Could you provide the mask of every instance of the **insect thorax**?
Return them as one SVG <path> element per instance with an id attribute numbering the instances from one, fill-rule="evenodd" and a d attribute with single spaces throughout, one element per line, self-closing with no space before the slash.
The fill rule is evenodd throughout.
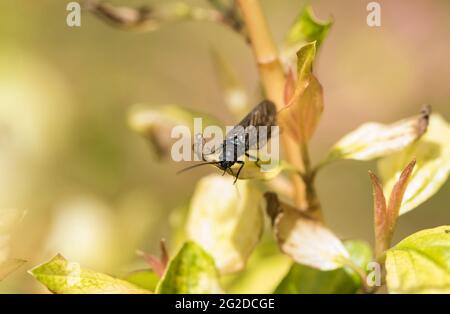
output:
<path id="1" fill-rule="evenodd" d="M 219 156 L 219 160 L 222 161 L 232 161 L 234 162 L 238 160 L 238 158 L 244 155 L 246 151 L 245 141 L 241 141 L 236 139 L 229 139 L 225 140 L 222 146 L 222 151 Z"/>

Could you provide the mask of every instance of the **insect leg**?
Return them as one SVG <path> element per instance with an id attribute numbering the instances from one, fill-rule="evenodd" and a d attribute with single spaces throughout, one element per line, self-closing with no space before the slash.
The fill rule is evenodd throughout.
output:
<path id="1" fill-rule="evenodd" d="M 245 156 L 251 159 L 255 160 L 256 165 L 259 167 L 260 167 L 260 159 L 256 156 L 257 157 L 253 156 L 252 156 L 247 152 L 246 151 Z"/>
<path id="2" fill-rule="evenodd" d="M 237 181 L 239 177 L 239 175 L 241 171 L 245 164 L 245 162 L 243 161 L 237 161 L 235 162 L 241 164 L 240 168 L 239 168 L 234 181 L 233 183 L 234 185 Z"/>

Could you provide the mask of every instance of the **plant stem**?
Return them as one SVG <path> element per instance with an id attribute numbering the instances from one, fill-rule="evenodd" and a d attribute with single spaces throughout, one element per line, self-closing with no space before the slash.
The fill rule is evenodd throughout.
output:
<path id="1" fill-rule="evenodd" d="M 260 5 L 259 0 L 238 0 L 242 15 L 247 27 L 252 46 L 260 73 L 262 83 L 269 99 L 271 99 L 276 105 L 279 110 L 283 107 L 283 97 L 285 82 L 285 76 L 278 55 L 277 49 L 273 41 Z"/>
<path id="2" fill-rule="evenodd" d="M 373 293 L 376 291 L 377 287 L 373 287 L 369 286 L 366 280 L 367 275 L 366 274 L 364 270 L 352 261 L 349 259 L 344 261 L 343 260 L 343 264 L 354 271 L 358 276 L 360 278 L 362 290 L 364 293 L 369 294 Z"/>
<path id="3" fill-rule="evenodd" d="M 274 43 L 271 35 L 263 12 L 259 0 L 236 0 L 241 10 L 243 19 L 247 28 L 250 41 L 257 63 L 262 83 L 268 98 L 276 104 L 278 111 L 284 107 L 284 91 L 286 78 L 279 58 L 277 49 Z M 290 177 L 294 187 L 294 201 L 297 207 L 305 211 L 313 210 L 313 215 L 321 220 L 320 207 L 312 208 L 308 199 L 317 199 L 313 186 L 306 187 L 304 183 L 313 185 L 313 181 L 305 182 L 296 174 L 292 174 Z M 309 164 L 309 156 L 307 150 L 300 148 L 298 144 L 285 133 L 281 133 L 281 138 L 284 151 L 287 161 L 294 166 L 301 172 L 308 173 L 305 168 L 305 161 Z M 308 197 L 308 192 L 314 193 Z"/>
<path id="4" fill-rule="evenodd" d="M 302 158 L 304 165 L 304 174 L 302 177 L 306 187 L 306 198 L 308 206 L 308 209 L 310 216 L 315 218 L 323 222 L 323 217 L 322 215 L 320 202 L 317 195 L 315 188 L 314 182 L 316 173 L 314 171 L 311 166 L 310 157 L 307 143 L 302 143 L 300 146 L 300 150 Z"/>

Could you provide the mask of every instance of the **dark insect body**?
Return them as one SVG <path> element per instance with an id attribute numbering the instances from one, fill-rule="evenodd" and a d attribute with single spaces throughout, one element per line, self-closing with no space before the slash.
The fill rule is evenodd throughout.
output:
<path id="1" fill-rule="evenodd" d="M 273 102 L 265 100 L 260 103 L 238 124 L 229 131 L 220 147 L 221 151 L 219 155 L 218 161 L 207 162 L 197 165 L 192 166 L 182 170 L 181 172 L 206 164 L 212 164 L 225 172 L 229 171 L 234 175 L 231 169 L 235 164 L 241 164 L 235 176 L 234 184 L 239 177 L 241 171 L 246 162 L 239 160 L 243 155 L 254 158 L 248 154 L 248 150 L 255 148 L 259 149 L 265 145 L 271 136 L 271 127 L 276 125 L 276 108 Z M 267 132 L 265 137 L 261 137 L 258 131 L 258 127 L 266 127 Z"/>

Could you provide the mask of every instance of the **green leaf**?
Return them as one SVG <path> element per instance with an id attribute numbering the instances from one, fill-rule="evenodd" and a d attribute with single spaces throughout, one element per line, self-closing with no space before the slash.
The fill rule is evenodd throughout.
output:
<path id="1" fill-rule="evenodd" d="M 238 294 L 252 293 L 263 294 L 269 294 L 273 292 L 278 284 L 288 271 L 293 263 L 291 259 L 286 255 L 281 253 L 276 244 L 269 236 L 265 241 L 259 243 L 255 250 L 252 254 L 247 263 L 245 268 L 239 273 L 221 277 L 222 285 L 227 293 Z"/>
<path id="2" fill-rule="evenodd" d="M 326 21 L 322 21 L 317 18 L 314 14 L 313 10 L 311 6 L 306 6 L 297 17 L 287 35 L 286 41 L 288 45 L 294 46 L 299 44 L 303 44 L 307 42 L 317 41 L 317 46 L 321 46 L 320 45 L 327 35 L 333 23 L 331 19 Z"/>
<path id="3" fill-rule="evenodd" d="M 215 175 L 211 175 L 201 179 L 197 184 L 190 206 L 190 210 L 186 229 L 188 238 L 202 246 L 214 259 L 217 267 L 221 273 L 228 273 L 240 270 L 244 267 L 247 259 L 260 239 L 264 224 L 262 195 L 253 182 L 239 180 L 234 186 L 233 184 L 234 178 Z"/>
<path id="4" fill-rule="evenodd" d="M 154 272 L 151 270 L 139 270 L 130 273 L 123 279 L 143 289 L 148 290 L 152 292 L 154 292 L 160 279 L 158 275 Z"/>
<path id="5" fill-rule="evenodd" d="M 301 89 L 300 95 L 304 88 L 308 85 L 312 75 L 313 63 L 315 59 L 316 54 L 317 46 L 316 42 L 312 42 L 307 44 L 301 48 L 299 50 L 296 54 L 297 56 L 297 89 Z"/>
<path id="6" fill-rule="evenodd" d="M 222 124 L 213 118 L 201 113 L 176 105 L 154 105 L 138 104 L 133 106 L 128 115 L 128 123 L 131 129 L 147 139 L 155 155 L 159 159 L 164 159 L 170 157 L 172 146 L 176 139 L 172 138 L 171 133 L 174 126 L 186 126 L 186 130 L 181 135 L 190 138 L 193 143 L 194 132 L 201 132 L 204 130 L 194 130 L 194 118 L 202 118 L 202 127 L 213 126 L 219 126 Z M 193 149 L 189 146 L 189 152 Z"/>
<path id="7" fill-rule="evenodd" d="M 403 240 L 387 252 L 386 263 L 387 276 L 386 279 L 389 291 L 392 293 L 450 293 L 450 226 L 442 226 L 431 229 L 423 230 L 408 237 Z"/>
<path id="8" fill-rule="evenodd" d="M 170 262 L 166 271 L 157 288 L 157 292 L 163 294 L 190 294 L 221 293 L 222 291 L 218 279 L 218 273 L 215 267 L 213 258 L 197 244 L 191 241 L 187 241 L 183 246 L 178 253 Z"/>
<path id="9" fill-rule="evenodd" d="M 26 262 L 25 260 L 17 259 L 9 259 L 1 263 L 0 264 L 0 281 L 1 281 L 7 277 L 10 274 L 16 270 L 20 267 Z"/>
<path id="10" fill-rule="evenodd" d="M 52 292 L 58 294 L 99 294 L 103 293 L 116 294 L 144 294 L 149 292 L 139 288 L 128 282 L 114 278 L 104 274 L 95 272 L 91 270 L 83 268 L 77 263 L 67 261 L 62 255 L 58 254 L 48 262 L 40 265 L 28 272 L 44 285 Z"/>
<path id="11" fill-rule="evenodd" d="M 324 294 L 333 294 L 356 293 L 359 289 L 361 285 L 360 278 L 352 270 L 341 268 L 329 271 L 323 271 L 300 264 L 294 264 L 278 286 L 274 293 L 303 294 L 315 293 Z M 366 269 L 367 265 L 372 259 L 372 252 L 368 244 L 362 241 L 354 240 L 344 242 L 346 248 L 350 255 L 351 260 L 362 269 Z"/>
<path id="12" fill-rule="evenodd" d="M 386 125 L 378 123 L 365 123 L 345 136 L 334 145 L 324 163 L 328 163 L 333 161 L 345 159 L 362 160 L 370 160 L 389 155 L 404 149 L 419 139 L 425 132 L 427 128 L 430 113 L 429 108 L 425 108 L 419 116 L 409 118 L 390 125 Z M 405 164 L 412 159 L 410 158 Z"/>
<path id="13" fill-rule="evenodd" d="M 276 294 L 336 294 L 340 293 L 344 294 L 355 293 L 357 292 L 358 287 L 350 276 L 342 269 L 337 269 L 329 271 L 323 271 L 300 264 L 294 264 L 274 292 Z"/>
<path id="14" fill-rule="evenodd" d="M 450 126 L 439 114 L 433 114 L 430 118 L 430 123 L 427 132 L 414 144 L 406 150 L 380 160 L 378 164 L 380 175 L 384 183 L 384 189 L 386 196 L 392 190 L 397 178 L 403 167 L 407 162 L 414 158 L 416 159 L 416 166 L 404 195 L 402 204 L 400 210 L 400 215 L 405 213 L 415 208 L 424 202 L 436 193 L 445 183 L 450 173 Z"/>
<path id="15" fill-rule="evenodd" d="M 367 270 L 368 263 L 372 261 L 374 257 L 373 256 L 372 248 L 367 242 L 359 240 L 348 240 L 343 242 L 346 249 L 349 253 L 351 261 L 364 270 Z M 361 285 L 360 278 L 352 269 L 345 268 L 346 271 L 353 279 L 359 286 Z"/>
<path id="16" fill-rule="evenodd" d="M 332 18 L 326 21 L 322 21 L 315 17 L 313 10 L 311 6 L 306 6 L 296 18 L 293 24 L 287 34 L 281 57 L 285 64 L 291 64 L 296 51 L 302 46 L 308 43 L 316 41 L 317 43 L 317 47 L 319 47 L 328 34 L 333 23 Z"/>

